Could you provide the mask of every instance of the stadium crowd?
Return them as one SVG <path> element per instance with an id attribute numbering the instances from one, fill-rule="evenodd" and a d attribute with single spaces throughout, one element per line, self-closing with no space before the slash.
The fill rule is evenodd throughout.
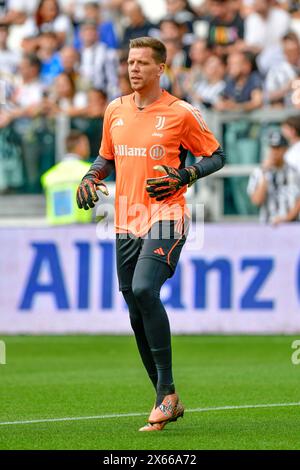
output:
<path id="1" fill-rule="evenodd" d="M 128 43 L 131 38 L 150 35 L 160 39 L 165 43 L 168 53 L 166 70 L 160 82 L 163 88 L 203 110 L 208 109 L 229 113 L 235 111 L 249 112 L 267 106 L 295 109 L 300 108 L 300 2 L 289 0 L 155 0 L 102 0 L 98 1 L 78 0 L 0 0 L 0 104 L 0 131 L 18 121 L 23 147 L 25 171 L 29 180 L 29 191 L 34 191 L 38 178 L 34 175 L 37 162 L 30 146 L 30 137 L 37 128 L 37 119 L 49 119 L 62 112 L 74 120 L 89 120 L 93 128 L 84 129 L 90 138 L 91 152 L 96 152 L 101 136 L 102 118 L 108 102 L 120 95 L 131 93 L 127 70 Z M 101 126 L 95 126 L 96 120 Z"/>

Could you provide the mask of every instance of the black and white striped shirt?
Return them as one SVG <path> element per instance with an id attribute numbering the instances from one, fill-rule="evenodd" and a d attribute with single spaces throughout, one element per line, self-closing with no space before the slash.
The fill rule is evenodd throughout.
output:
<path id="1" fill-rule="evenodd" d="M 260 208 L 260 221 L 266 223 L 271 223 L 274 218 L 279 216 L 284 217 L 295 206 L 296 202 L 300 197 L 300 176 L 297 171 L 288 164 L 284 164 L 282 168 L 274 168 L 264 171 L 260 168 L 256 168 L 250 176 L 247 191 L 250 196 L 253 194 L 257 187 L 261 182 L 264 174 L 268 184 L 268 188 L 265 201 Z M 299 215 L 297 220 L 300 220 Z"/>

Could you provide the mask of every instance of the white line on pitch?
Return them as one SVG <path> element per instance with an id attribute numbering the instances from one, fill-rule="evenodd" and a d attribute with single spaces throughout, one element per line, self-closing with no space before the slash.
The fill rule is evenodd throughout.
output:
<path id="1" fill-rule="evenodd" d="M 37 423 L 58 422 L 75 421 L 86 420 L 109 419 L 117 418 L 136 417 L 141 417 L 146 415 L 149 413 L 125 413 L 123 414 L 115 414 L 99 415 L 91 416 L 75 417 L 53 418 L 40 419 L 30 420 L 16 421 L 0 422 L 0 426 L 9 425 L 36 424 Z M 216 407 L 202 408 L 188 409 L 184 411 L 190 413 L 200 412 L 221 411 L 229 410 L 248 409 L 263 408 L 286 407 L 291 407 L 300 406 L 300 402 L 290 403 L 261 404 L 243 405 L 232 405 Z"/>

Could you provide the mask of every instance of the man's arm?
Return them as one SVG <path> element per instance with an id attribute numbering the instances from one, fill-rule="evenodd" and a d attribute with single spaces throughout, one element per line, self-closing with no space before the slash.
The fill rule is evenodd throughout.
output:
<path id="1" fill-rule="evenodd" d="M 198 179 L 209 175 L 221 169 L 225 164 L 226 158 L 223 150 L 221 146 L 215 151 L 214 151 L 210 157 L 203 157 L 201 161 L 199 161 L 188 167 L 184 168 L 179 171 L 182 176 L 183 184 L 187 184 L 190 186 Z"/>
<path id="2" fill-rule="evenodd" d="M 259 207 L 263 205 L 265 201 L 267 195 L 268 187 L 267 181 L 264 175 L 263 176 L 261 180 L 253 192 L 250 196 L 251 201 L 254 205 L 259 206 Z"/>
<path id="3" fill-rule="evenodd" d="M 108 176 L 115 169 L 115 165 L 114 160 L 110 160 L 106 159 L 100 155 L 98 155 L 94 162 L 91 166 L 87 174 L 87 175 L 93 173 L 93 174 L 97 179 L 101 180 Z"/>
<path id="4" fill-rule="evenodd" d="M 77 194 L 76 198 L 78 207 L 87 210 L 94 207 L 96 202 L 99 200 L 97 193 L 98 188 L 103 194 L 108 195 L 108 190 L 105 184 L 102 180 L 106 177 L 113 171 L 115 167 L 114 160 L 108 160 L 99 155 L 91 166 L 89 170 L 83 178 L 77 190 Z"/>
<path id="5" fill-rule="evenodd" d="M 225 155 L 220 145 L 218 149 L 213 152 L 211 156 L 205 157 L 200 161 L 188 167 L 180 169 L 175 168 L 164 165 L 157 165 L 154 169 L 165 173 L 165 175 L 157 178 L 151 178 L 147 179 L 147 184 L 146 189 L 150 197 L 154 197 L 158 202 L 165 199 L 173 194 L 182 187 L 186 185 L 190 186 L 198 179 L 209 175 L 217 171 L 223 167 L 225 163 Z"/>
<path id="6" fill-rule="evenodd" d="M 249 112 L 261 107 L 263 103 L 263 95 L 261 89 L 254 89 L 251 93 L 251 97 L 249 101 L 240 103 L 235 101 L 231 99 L 221 99 L 215 104 L 214 108 L 219 111 L 230 111 Z"/>
<path id="7" fill-rule="evenodd" d="M 277 225 L 281 223 L 286 223 L 294 221 L 297 217 L 300 212 L 300 197 L 296 202 L 292 209 L 290 209 L 288 213 L 284 216 L 280 216 L 276 217 L 272 220 L 272 224 L 275 225 Z"/>

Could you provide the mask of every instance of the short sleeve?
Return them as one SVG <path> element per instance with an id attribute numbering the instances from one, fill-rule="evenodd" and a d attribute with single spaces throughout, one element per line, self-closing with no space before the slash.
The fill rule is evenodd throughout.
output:
<path id="1" fill-rule="evenodd" d="M 206 124 L 199 110 L 182 100 L 178 105 L 184 108 L 185 112 L 184 113 L 183 125 L 181 142 L 184 148 L 190 151 L 195 156 L 211 156 L 220 146 L 220 144 L 209 129 Z"/>
<path id="2" fill-rule="evenodd" d="M 112 108 L 108 107 L 105 112 L 104 116 L 103 129 L 101 145 L 100 147 L 99 154 L 100 155 L 105 158 L 109 160 L 114 160 L 113 144 L 112 143 L 110 128 L 110 123 L 111 109 Z"/>

